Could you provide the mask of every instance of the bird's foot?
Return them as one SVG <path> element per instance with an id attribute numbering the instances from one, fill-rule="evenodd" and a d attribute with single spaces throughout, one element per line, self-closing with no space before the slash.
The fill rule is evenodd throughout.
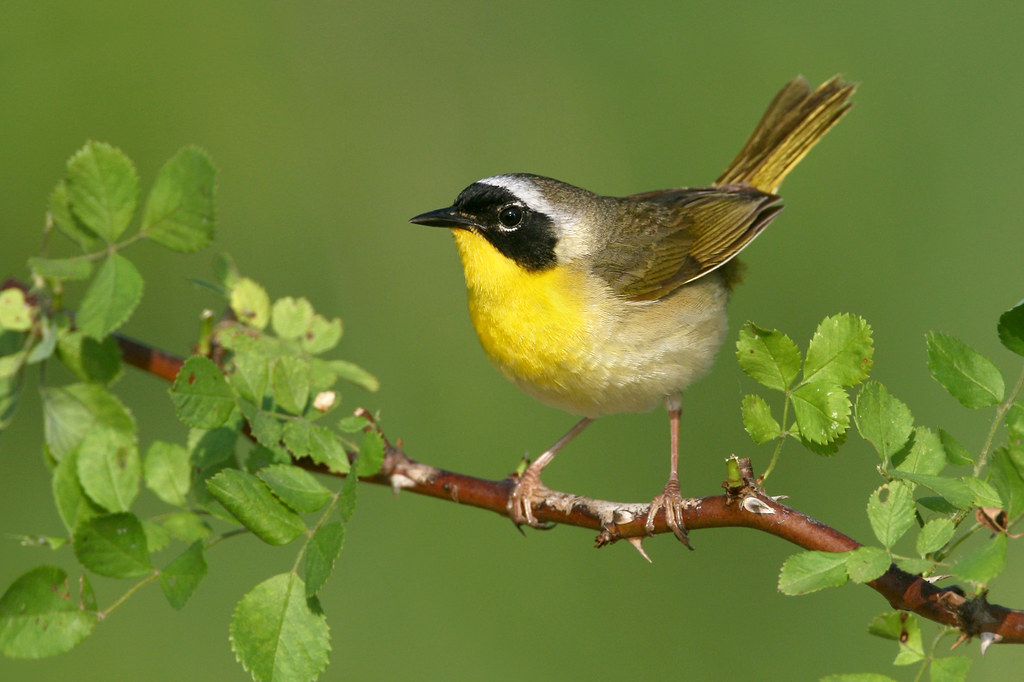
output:
<path id="1" fill-rule="evenodd" d="M 539 523 L 533 514 L 532 505 L 532 497 L 537 488 L 543 487 L 538 473 L 528 468 L 525 472 L 520 476 L 509 496 L 506 508 L 510 518 L 517 527 L 526 525 L 537 528 L 544 528 L 544 524 Z"/>
<path id="2" fill-rule="evenodd" d="M 678 478 L 673 476 L 669 478 L 662 493 L 657 496 L 652 500 L 646 523 L 646 531 L 651 536 L 654 532 L 656 515 L 664 508 L 666 525 L 671 529 L 679 541 L 692 551 L 683 519 L 685 504 L 681 495 Z"/>

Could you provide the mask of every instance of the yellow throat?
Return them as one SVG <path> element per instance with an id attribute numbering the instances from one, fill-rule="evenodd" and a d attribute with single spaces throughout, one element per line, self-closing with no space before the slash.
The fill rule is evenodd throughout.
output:
<path id="1" fill-rule="evenodd" d="M 586 342 L 588 338 L 588 323 L 585 307 L 585 277 L 571 268 L 557 266 L 541 272 L 530 272 L 499 252 L 484 238 L 469 230 L 455 229 L 453 233 L 464 268 L 471 319 L 484 350 L 505 376 L 532 395 L 571 392 L 574 387 L 566 386 L 571 377 L 587 363 Z"/>

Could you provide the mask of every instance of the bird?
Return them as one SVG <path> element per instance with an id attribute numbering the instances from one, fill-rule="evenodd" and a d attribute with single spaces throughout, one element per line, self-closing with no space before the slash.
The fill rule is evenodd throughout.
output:
<path id="1" fill-rule="evenodd" d="M 662 492 L 652 499 L 644 527 L 653 535 L 656 516 L 663 511 L 666 525 L 689 548 L 679 477 L 679 432 L 682 391 L 708 371 L 727 333 L 726 306 L 732 290 L 742 277 L 738 256 L 783 210 L 777 188 L 813 146 L 849 111 L 855 86 L 837 75 L 813 90 L 802 76 L 790 81 L 777 93 L 740 152 L 712 185 L 647 191 L 623 197 L 605 196 L 539 174 L 511 173 L 483 178 L 466 187 L 450 206 L 417 215 L 409 222 L 450 229 L 463 265 L 471 320 L 486 355 L 507 379 L 538 401 L 581 417 L 571 429 L 525 468 L 508 497 L 507 514 L 517 526 L 542 527 L 534 512 L 534 496 L 542 486 L 541 473 L 559 451 L 595 419 L 608 414 L 646 412 L 663 403 L 670 421 L 670 473 Z"/>

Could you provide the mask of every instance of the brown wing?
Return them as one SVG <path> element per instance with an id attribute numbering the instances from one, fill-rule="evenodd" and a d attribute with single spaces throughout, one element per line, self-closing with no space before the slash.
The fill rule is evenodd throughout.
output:
<path id="1" fill-rule="evenodd" d="M 660 298 L 722 266 L 733 258 L 762 231 L 782 208 L 776 196 L 747 187 L 718 187 L 714 188 L 664 190 L 631 196 L 620 200 L 620 219 L 594 264 L 594 271 L 606 280 L 616 294 L 632 300 L 652 300 Z"/>

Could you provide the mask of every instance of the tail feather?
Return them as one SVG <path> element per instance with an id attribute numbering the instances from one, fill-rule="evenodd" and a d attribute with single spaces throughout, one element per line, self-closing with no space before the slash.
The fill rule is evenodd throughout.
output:
<path id="1" fill-rule="evenodd" d="M 715 183 L 721 185 L 741 183 L 750 185 L 764 192 L 775 193 L 786 176 L 809 151 L 848 110 L 853 105 L 848 101 L 857 85 L 845 83 L 836 75 L 813 91 L 803 77 L 796 78 L 781 89 L 768 107 L 761 120 L 740 152 Z"/>

